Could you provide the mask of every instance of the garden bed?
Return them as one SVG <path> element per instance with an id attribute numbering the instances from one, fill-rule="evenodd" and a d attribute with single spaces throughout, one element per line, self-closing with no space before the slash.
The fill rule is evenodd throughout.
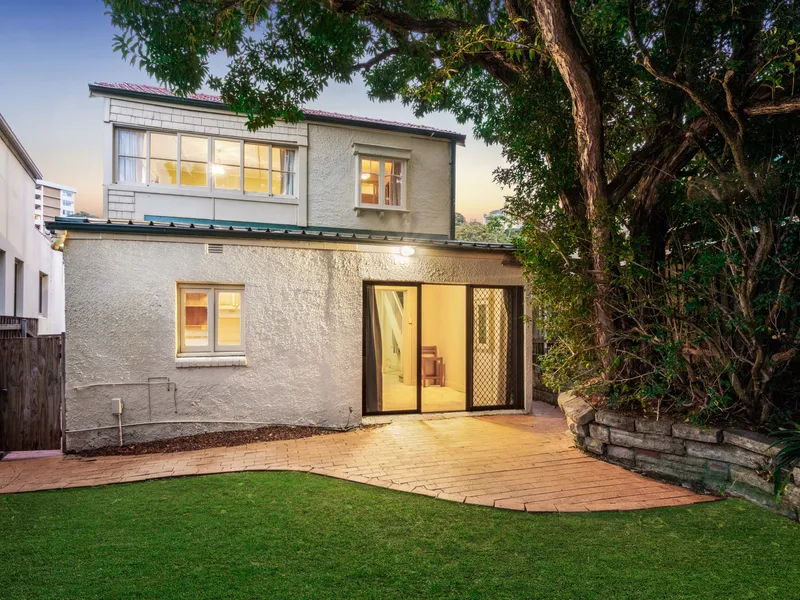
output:
<path id="1" fill-rule="evenodd" d="M 82 451 L 77 454 L 86 457 L 154 454 L 190 451 L 218 447 L 226 447 L 243 445 L 260 442 L 277 441 L 297 439 L 341 432 L 337 430 L 303 426 L 268 426 L 256 429 L 213 432 L 162 440 L 117 446 L 108 446 Z"/>

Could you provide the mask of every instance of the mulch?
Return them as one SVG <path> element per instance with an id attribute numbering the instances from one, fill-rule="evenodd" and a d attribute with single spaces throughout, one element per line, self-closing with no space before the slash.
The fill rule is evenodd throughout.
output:
<path id="1" fill-rule="evenodd" d="M 260 442 L 289 440 L 342 432 L 341 431 L 316 427 L 298 426 L 268 426 L 257 429 L 216 432 L 200 434 L 169 439 L 119 446 L 109 446 L 82 451 L 77 454 L 85 457 L 135 455 L 181 452 L 219 447 L 228 447 Z"/>

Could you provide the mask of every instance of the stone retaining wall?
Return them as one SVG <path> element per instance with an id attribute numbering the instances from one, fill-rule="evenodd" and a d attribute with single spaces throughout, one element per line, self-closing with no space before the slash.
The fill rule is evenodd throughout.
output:
<path id="1" fill-rule="evenodd" d="M 767 466 L 777 450 L 768 436 L 741 429 L 703 428 L 666 419 L 656 420 L 632 417 L 608 410 L 596 410 L 583 400 L 568 392 L 559 394 L 558 403 L 565 414 L 577 446 L 608 461 L 657 478 L 667 480 L 700 490 L 742 497 L 800 521 L 800 468 L 794 470 L 792 479 L 779 505 L 775 503 L 772 482 L 767 477 Z"/>

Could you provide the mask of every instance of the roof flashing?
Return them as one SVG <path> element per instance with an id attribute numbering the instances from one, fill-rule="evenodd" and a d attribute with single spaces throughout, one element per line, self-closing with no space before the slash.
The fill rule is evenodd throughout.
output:
<path id="1" fill-rule="evenodd" d="M 458 240 L 442 240 L 377 234 L 313 231 L 314 230 L 245 226 L 221 226 L 212 224 L 186 223 L 171 221 L 142 221 L 86 218 L 74 217 L 56 217 L 54 221 L 45 224 L 50 231 L 88 231 L 127 234 L 153 234 L 284 240 L 295 240 L 299 238 L 322 242 L 367 243 L 379 245 L 395 245 L 400 244 L 421 247 L 488 251 L 504 253 L 512 253 L 516 250 L 513 244 L 482 242 L 470 242 Z"/>

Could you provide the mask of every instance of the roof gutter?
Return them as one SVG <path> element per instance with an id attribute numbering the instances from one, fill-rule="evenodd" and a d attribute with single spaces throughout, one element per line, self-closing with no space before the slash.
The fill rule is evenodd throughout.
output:
<path id="1" fill-rule="evenodd" d="M 309 122 L 344 124 L 359 127 L 412 134 L 418 136 L 452 140 L 464 145 L 467 135 L 384 123 L 379 123 L 326 115 L 319 115 L 304 113 L 304 119 Z M 197 99 L 154 94 L 138 91 L 107 87 L 89 84 L 90 95 L 130 98 L 155 102 L 160 102 L 211 109 L 221 111 L 236 113 L 223 103 Z"/>

